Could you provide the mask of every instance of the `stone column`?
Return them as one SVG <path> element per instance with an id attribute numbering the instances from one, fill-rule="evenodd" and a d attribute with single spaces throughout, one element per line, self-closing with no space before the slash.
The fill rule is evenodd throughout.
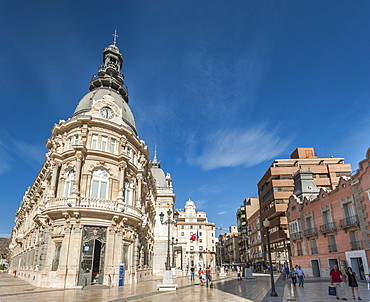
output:
<path id="1" fill-rule="evenodd" d="M 127 163 L 125 162 L 123 162 L 119 164 L 120 175 L 119 178 L 119 189 L 118 193 L 117 200 L 119 204 L 123 204 L 124 197 L 123 194 L 125 187 L 124 188 L 125 184 L 124 182 L 125 176 L 125 170 L 127 167 Z"/>
<path id="2" fill-rule="evenodd" d="M 55 191 L 56 189 L 57 174 L 58 170 L 58 166 L 54 161 L 52 164 L 52 176 L 51 183 L 48 194 L 48 198 L 54 198 L 56 193 Z"/>
<path id="3" fill-rule="evenodd" d="M 138 174 L 137 177 L 137 186 L 136 203 L 136 208 L 141 209 L 141 196 L 142 182 L 143 178 L 141 174 Z"/>
<path id="4" fill-rule="evenodd" d="M 80 179 L 82 163 L 82 155 L 81 153 L 77 153 L 76 156 L 76 168 L 74 182 L 72 193 L 74 197 L 78 197 L 80 192 Z"/>

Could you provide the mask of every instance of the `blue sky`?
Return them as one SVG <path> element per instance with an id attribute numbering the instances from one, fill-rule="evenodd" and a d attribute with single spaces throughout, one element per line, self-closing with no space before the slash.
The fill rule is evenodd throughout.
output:
<path id="1" fill-rule="evenodd" d="M 123 69 L 130 96 L 130 106 L 134 114 L 140 138 L 146 141 L 153 157 L 155 144 L 163 170 L 171 174 L 177 199 L 175 208 L 182 208 L 187 199 L 193 199 L 200 210 L 207 212 L 209 220 L 224 228 L 235 224 L 235 212 L 246 197 L 257 197 L 257 183 L 275 158 L 287 158 L 296 147 L 313 146 L 319 157 L 344 157 L 354 170 L 364 157 L 370 141 L 370 34 L 370 1 L 181 1 L 10 1 L 2 3 L 0 13 L 1 51 L 0 62 L 1 104 L 0 135 L 0 173 L 2 218 L 0 224 L 0 236 L 9 236 L 14 223 L 14 215 L 26 190 L 32 183 L 45 158 L 45 143 L 54 124 L 71 116 L 78 102 L 88 90 L 89 81 L 101 63 L 103 49 L 111 43 L 114 30 L 118 31 L 118 45 L 125 58 Z"/>

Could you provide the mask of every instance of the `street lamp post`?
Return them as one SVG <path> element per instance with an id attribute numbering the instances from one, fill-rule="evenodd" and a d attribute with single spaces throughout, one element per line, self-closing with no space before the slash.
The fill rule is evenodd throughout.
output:
<path id="1" fill-rule="evenodd" d="M 263 224 L 266 229 L 267 234 L 267 238 L 268 244 L 267 243 L 268 249 L 268 254 L 270 266 L 270 271 L 271 285 L 271 289 L 270 296 L 275 297 L 279 296 L 278 295 L 275 290 L 275 286 L 274 282 L 272 266 L 271 253 L 270 244 L 269 229 L 270 225 L 270 221 L 266 218 L 263 222 Z"/>
<path id="2" fill-rule="evenodd" d="M 167 255 L 165 265 L 165 270 L 163 279 L 163 283 L 157 285 L 159 290 L 176 290 L 178 285 L 173 283 L 173 275 L 171 269 L 170 248 L 170 239 L 171 241 L 170 232 L 170 226 L 177 223 L 178 217 L 179 217 L 179 213 L 177 211 L 173 214 L 173 218 L 171 209 L 168 209 L 167 214 L 167 218 L 168 219 L 164 220 L 164 216 L 165 216 L 162 211 L 159 215 L 160 217 L 160 221 L 162 225 L 166 225 L 168 226 L 167 249 Z"/>
<path id="3" fill-rule="evenodd" d="M 178 244 L 178 240 L 176 237 L 176 241 L 174 237 L 170 238 L 172 239 L 171 243 L 172 247 L 172 267 L 175 267 L 175 256 L 174 245 L 177 245 Z"/>
<path id="4" fill-rule="evenodd" d="M 167 218 L 164 222 L 164 215 L 162 211 L 159 215 L 160 217 L 160 221 L 162 225 L 167 225 L 168 227 L 168 236 L 167 252 L 167 256 L 165 265 L 165 269 L 167 270 L 171 270 L 170 251 L 170 228 L 171 224 L 176 224 L 180 213 L 176 212 L 173 214 L 174 219 L 172 219 L 172 213 L 171 209 L 168 209 L 167 214 Z"/>

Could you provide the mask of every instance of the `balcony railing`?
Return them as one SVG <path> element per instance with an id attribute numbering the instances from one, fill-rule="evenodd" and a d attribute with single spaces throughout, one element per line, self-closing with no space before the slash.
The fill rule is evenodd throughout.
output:
<path id="1" fill-rule="evenodd" d="M 355 242 L 350 242 L 351 246 L 351 249 L 354 250 L 360 250 L 362 249 L 361 244 L 361 242 L 359 241 L 353 241 Z"/>
<path id="2" fill-rule="evenodd" d="M 329 251 L 330 253 L 337 252 L 337 248 L 336 244 L 333 244 L 328 246 L 329 247 Z"/>
<path id="3" fill-rule="evenodd" d="M 307 237 L 315 236 L 317 235 L 317 231 L 315 227 L 311 228 L 309 228 L 305 230 L 304 231 L 304 236 Z"/>
<path id="4" fill-rule="evenodd" d="M 88 209 L 92 210 L 96 209 L 123 213 L 131 215 L 138 217 L 142 217 L 142 212 L 138 209 L 132 206 L 125 204 L 118 204 L 118 202 L 114 200 L 104 199 L 85 197 L 76 198 L 66 197 L 56 198 L 50 199 L 46 205 L 46 210 L 60 210 L 64 208 L 72 209 Z"/>
<path id="5" fill-rule="evenodd" d="M 312 247 L 311 250 L 311 254 L 318 254 L 318 248 L 316 247 Z"/>
<path id="6" fill-rule="evenodd" d="M 302 232 L 294 232 L 296 233 L 291 233 L 290 236 L 291 239 L 294 240 L 301 239 L 302 237 Z"/>
<path id="7" fill-rule="evenodd" d="M 320 232 L 323 233 L 333 232 L 337 230 L 336 229 L 335 222 L 331 222 L 320 226 Z"/>
<path id="8" fill-rule="evenodd" d="M 359 222 L 358 220 L 358 216 L 356 215 L 354 216 L 347 217 L 345 218 L 340 220 L 340 228 L 346 228 L 354 226 L 358 226 Z"/>

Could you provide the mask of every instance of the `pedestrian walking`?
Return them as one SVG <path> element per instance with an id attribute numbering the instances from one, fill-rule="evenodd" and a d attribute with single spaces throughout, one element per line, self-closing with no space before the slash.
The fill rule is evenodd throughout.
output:
<path id="1" fill-rule="evenodd" d="M 237 266 L 237 278 L 238 280 L 242 280 L 241 275 L 241 270 L 240 266 Z"/>
<path id="2" fill-rule="evenodd" d="M 200 283 L 201 286 L 203 286 L 204 282 L 204 272 L 202 268 L 200 267 L 199 271 L 198 272 Z"/>
<path id="3" fill-rule="evenodd" d="M 213 287 L 212 282 L 211 272 L 210 267 L 208 267 L 205 272 L 206 282 L 206 286 L 207 288 L 209 284 L 211 286 L 209 287 Z"/>
<path id="4" fill-rule="evenodd" d="M 297 270 L 296 268 L 296 273 L 298 277 L 298 281 L 299 285 L 300 286 L 304 287 L 304 272 L 301 268 L 301 266 L 298 266 Z"/>
<path id="5" fill-rule="evenodd" d="M 191 275 L 190 273 L 190 280 L 194 280 L 194 276 L 195 270 L 193 266 L 190 268 Z"/>
<path id="6" fill-rule="evenodd" d="M 337 265 L 334 265 L 333 269 L 330 272 L 330 278 L 331 284 L 335 286 L 336 287 L 337 299 L 347 300 L 347 298 L 345 296 L 345 292 L 343 286 L 344 277 L 341 271 L 339 270 Z"/>
<path id="7" fill-rule="evenodd" d="M 357 280 L 359 279 L 355 272 L 353 271 L 351 267 L 348 267 L 346 271 L 347 281 L 348 279 L 348 285 L 351 289 L 353 297 L 353 299 L 356 299 L 355 295 L 355 291 L 356 291 L 358 298 L 358 300 L 362 300 L 362 298 L 360 297 Z"/>
<path id="8" fill-rule="evenodd" d="M 294 267 L 292 267 L 290 271 L 291 281 L 292 279 L 293 286 L 296 286 L 297 281 L 297 277 L 296 272 Z"/>

